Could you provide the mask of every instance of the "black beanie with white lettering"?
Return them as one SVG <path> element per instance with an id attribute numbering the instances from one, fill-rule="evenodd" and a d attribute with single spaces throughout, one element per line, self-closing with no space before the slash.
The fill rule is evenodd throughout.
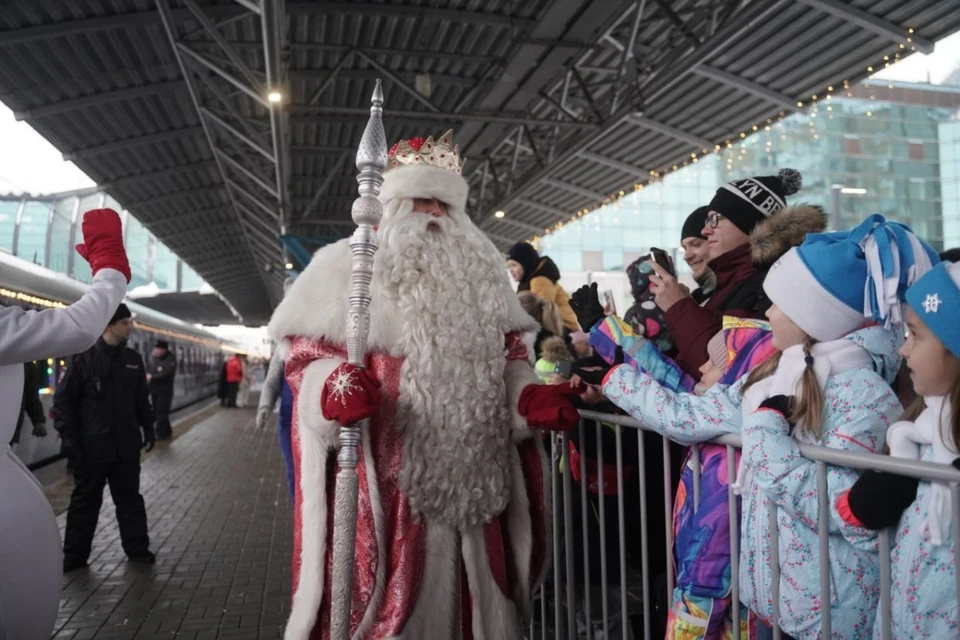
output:
<path id="1" fill-rule="evenodd" d="M 746 178 L 732 181 L 721 186 L 709 204 L 709 209 L 718 213 L 727 218 L 744 233 L 749 235 L 755 226 L 787 205 L 784 197 L 797 193 L 803 184 L 800 172 L 787 168 L 780 170 L 776 176 L 769 176 Z"/>

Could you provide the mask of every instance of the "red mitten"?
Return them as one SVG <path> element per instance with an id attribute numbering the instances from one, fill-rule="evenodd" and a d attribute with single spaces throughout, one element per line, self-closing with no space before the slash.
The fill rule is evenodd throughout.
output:
<path id="1" fill-rule="evenodd" d="M 518 405 L 518 412 L 526 419 L 529 426 L 556 431 L 566 431 L 579 425 L 580 416 L 571 398 L 582 394 L 586 390 L 583 385 L 575 386 L 569 384 L 555 385 L 545 385 L 534 384 L 526 386 L 521 393 Z"/>
<path id="2" fill-rule="evenodd" d="M 326 380 L 321 396 L 321 407 L 324 417 L 328 420 L 335 421 L 342 426 L 349 426 L 374 415 L 380 404 L 379 382 L 365 369 L 349 363 L 345 363 L 338 366 Z"/>
<path id="3" fill-rule="evenodd" d="M 76 245 L 76 250 L 90 265 L 94 276 L 99 270 L 107 268 L 114 269 L 122 273 L 129 283 L 131 279 L 131 275 L 129 263 L 123 244 L 122 224 L 119 216 L 113 209 L 96 209 L 88 212 L 84 215 L 82 223 L 82 231 L 84 243 Z"/>

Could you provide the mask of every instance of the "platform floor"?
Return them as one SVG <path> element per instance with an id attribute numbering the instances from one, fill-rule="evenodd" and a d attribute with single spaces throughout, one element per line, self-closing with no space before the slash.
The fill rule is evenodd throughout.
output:
<path id="1" fill-rule="evenodd" d="M 147 509 L 152 550 L 157 554 L 157 564 L 149 567 L 128 563 L 122 550 L 113 506 L 107 488 L 89 567 L 65 575 L 55 639 L 191 640 L 281 638 L 290 598 L 291 579 L 292 513 L 275 428 L 256 430 L 253 409 L 214 409 L 199 414 L 179 425 L 173 442 L 162 443 L 142 460 L 141 486 Z M 62 495 L 67 477 L 48 483 L 52 489 L 59 482 Z M 58 513 L 58 523 L 64 528 L 66 513 Z"/>

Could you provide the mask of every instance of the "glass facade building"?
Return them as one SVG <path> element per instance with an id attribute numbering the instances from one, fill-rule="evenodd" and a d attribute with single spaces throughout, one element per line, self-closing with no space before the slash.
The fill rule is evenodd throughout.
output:
<path id="1" fill-rule="evenodd" d="M 83 212 L 93 209 L 107 207 L 119 211 L 123 223 L 124 241 L 131 267 L 131 289 L 153 283 L 161 291 L 196 291 L 205 286 L 203 279 L 108 195 L 93 189 L 39 196 L 25 195 L 0 195 L 0 249 L 26 260 L 88 283 L 93 281 L 89 265 L 75 253 L 74 246 L 82 240 L 80 225 Z"/>
<path id="2" fill-rule="evenodd" d="M 848 228 L 874 212 L 907 224 L 939 250 L 960 244 L 960 87 L 869 80 L 822 97 L 803 112 L 787 116 L 713 154 L 666 174 L 663 178 L 540 239 L 541 252 L 552 256 L 562 271 L 619 270 L 655 245 L 679 255 L 680 228 L 686 216 L 698 206 L 708 204 L 716 189 L 725 182 L 747 176 L 774 174 L 786 166 L 801 171 L 804 188 L 788 201 L 822 205 L 830 215 L 832 228 Z"/>

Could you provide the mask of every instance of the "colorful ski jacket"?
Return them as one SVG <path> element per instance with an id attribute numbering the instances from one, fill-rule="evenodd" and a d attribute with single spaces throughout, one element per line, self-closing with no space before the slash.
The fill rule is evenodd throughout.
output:
<path id="1" fill-rule="evenodd" d="M 704 442 L 724 434 L 742 433 L 744 458 L 750 461 L 753 481 L 745 488 L 742 505 L 740 575 L 741 601 L 764 620 L 772 622 L 773 608 L 770 563 L 769 510 L 774 509 L 779 537 L 780 582 L 780 627 L 796 638 L 820 638 L 822 601 L 819 586 L 817 464 L 802 457 L 785 417 L 773 411 L 760 411 L 743 416 L 741 392 L 746 376 L 730 386 L 717 385 L 701 397 L 665 389 L 647 374 L 622 365 L 610 372 L 603 389 L 605 396 L 651 429 L 684 444 Z M 874 366 L 855 368 L 830 376 L 824 391 L 826 399 L 822 436 L 811 443 L 831 448 L 862 452 L 879 452 L 886 429 L 903 410 L 889 385 L 899 367 L 898 342 L 892 333 L 872 326 L 845 337 L 861 347 L 870 355 Z M 879 569 L 875 533 L 847 523 L 836 510 L 836 497 L 848 490 L 858 476 L 855 470 L 828 465 L 830 572 L 830 604 L 835 638 L 861 638 L 873 628 L 879 593 Z"/>

